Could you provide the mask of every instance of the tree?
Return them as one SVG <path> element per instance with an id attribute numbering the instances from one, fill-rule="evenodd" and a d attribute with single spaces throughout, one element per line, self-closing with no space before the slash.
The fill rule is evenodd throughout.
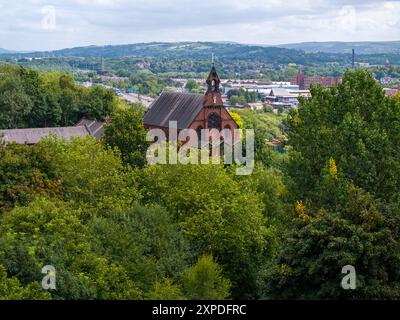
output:
<path id="1" fill-rule="evenodd" d="M 16 205 L 27 205 L 38 195 L 46 195 L 58 198 L 63 198 L 61 183 L 58 178 L 54 167 L 52 163 L 52 158 L 47 149 L 37 145 L 33 146 L 12 144 L 8 145 L 0 144 L 0 212 L 11 209 Z"/>
<path id="2" fill-rule="evenodd" d="M 292 149 L 287 168 L 288 199 L 294 208 L 279 254 L 267 277 L 266 297 L 321 299 L 332 298 L 399 298 L 399 273 L 394 266 L 399 264 L 397 253 L 399 249 L 398 211 L 399 187 L 396 177 L 399 173 L 399 132 L 400 109 L 394 100 L 385 97 L 380 86 L 367 71 L 346 72 L 342 85 L 328 89 L 312 87 L 312 99 L 301 99 L 299 109 L 291 111 L 288 123 L 289 143 Z M 357 289 L 346 291 L 340 285 L 342 277 L 341 270 L 346 265 L 354 266 L 357 273 Z"/>
<path id="3" fill-rule="evenodd" d="M 155 284 L 161 279 L 177 280 L 178 276 L 187 265 L 187 261 L 190 257 L 189 249 L 180 229 L 166 210 L 158 207 L 151 207 L 147 208 L 137 207 L 137 208 L 105 214 L 101 217 L 96 217 L 89 221 L 89 232 L 93 248 L 97 254 L 121 266 L 129 277 L 133 280 L 140 290 L 146 294 L 161 294 L 161 291 L 173 285 L 166 282 L 160 283 L 154 288 Z"/>
<path id="4" fill-rule="evenodd" d="M 337 299 L 341 298 L 362 299 L 399 299 L 400 277 L 398 266 L 400 262 L 398 254 L 400 247 L 399 236 L 399 213 L 397 209 L 393 211 L 385 209 L 369 194 L 353 186 L 349 186 L 347 190 L 347 200 L 343 207 L 339 207 L 334 211 L 320 209 L 316 214 L 301 205 L 296 206 L 298 216 L 294 227 L 290 228 L 284 240 L 282 249 L 267 282 L 266 297 L 272 298 L 295 299 Z M 342 268 L 347 265 L 354 266 L 356 271 L 356 290 L 344 290 L 341 285 L 341 281 L 345 275 L 341 273 Z"/>
<path id="5" fill-rule="evenodd" d="M 46 300 L 50 298 L 50 294 L 47 293 L 39 289 L 40 287 L 38 283 L 33 283 L 25 288 L 21 286 L 21 284 L 18 279 L 14 277 L 8 278 L 4 268 L 1 264 L 0 266 L 0 300 Z"/>
<path id="6" fill-rule="evenodd" d="M 183 289 L 185 293 L 190 299 L 197 300 L 223 300 L 229 298 L 231 285 L 230 281 L 223 276 L 221 267 L 214 261 L 212 256 L 206 255 L 199 258 L 198 262 L 192 267 L 188 269 L 183 273 L 182 278 Z"/>
<path id="7" fill-rule="evenodd" d="M 3 77 L 0 81 L 0 128 L 14 128 L 60 126 L 60 125 L 67 126 L 74 125 L 83 117 L 102 120 L 113 111 L 118 102 L 112 91 L 99 86 L 95 86 L 89 89 L 78 86 L 70 75 L 54 72 L 48 72 L 40 73 L 36 71 L 14 66 L 1 66 L 0 71 Z"/>
<path id="8" fill-rule="evenodd" d="M 381 87 L 367 71 L 359 70 L 345 74 L 342 84 L 337 87 L 326 89 L 319 87 L 312 88 L 312 99 L 302 99 L 298 110 L 292 110 L 288 121 L 289 144 L 293 150 L 289 164 L 288 172 L 295 182 L 293 193 L 298 199 L 309 197 L 321 175 L 323 169 L 329 158 L 334 158 L 344 178 L 352 181 L 358 186 L 387 201 L 397 196 L 400 190 L 400 183 L 397 178 L 400 174 L 400 107 L 395 100 L 385 97 Z M 314 195 L 313 200 L 318 202 L 318 195 Z"/>
<path id="9" fill-rule="evenodd" d="M 1 128 L 6 129 L 18 128 L 25 127 L 26 119 L 27 116 L 30 112 L 33 106 L 33 103 L 31 99 L 25 92 L 21 80 L 17 78 L 7 78 L 4 82 L 0 83 L 0 122 Z"/>
<path id="10" fill-rule="evenodd" d="M 144 108 L 140 103 L 131 107 L 127 107 L 126 109 L 120 109 L 113 112 L 105 127 L 105 144 L 113 148 L 118 148 L 121 152 L 122 160 L 133 167 L 143 167 L 146 162 L 146 152 L 149 144 L 146 140 L 146 132 L 143 125 L 143 120 Z"/>
<path id="11" fill-rule="evenodd" d="M 66 88 L 64 89 L 63 89 L 59 98 L 59 102 L 62 112 L 62 124 L 65 126 L 69 126 L 75 124 L 77 118 L 79 107 L 77 103 L 75 94 L 71 89 L 67 88 Z"/>
<path id="12" fill-rule="evenodd" d="M 237 106 L 239 103 L 239 97 L 235 96 L 232 96 L 230 99 L 230 104 L 233 106 Z"/>
<path id="13" fill-rule="evenodd" d="M 56 270 L 56 289 L 49 292 L 53 298 L 74 299 L 137 299 L 141 297 L 141 293 L 134 282 L 129 278 L 124 268 L 115 263 L 110 263 L 106 258 L 95 254 L 92 248 L 88 234 L 88 228 L 84 221 L 85 217 L 80 209 L 72 209 L 69 205 L 58 200 L 50 200 L 43 198 L 39 198 L 26 207 L 18 207 L 3 215 L 0 225 L 0 263 L 5 266 L 8 274 L 18 279 L 22 285 L 32 289 L 36 282 L 40 282 L 43 276 L 41 272 L 43 266 L 52 265 Z"/>
<path id="14" fill-rule="evenodd" d="M 137 179 L 144 204 L 158 204 L 166 208 L 178 221 L 186 237 L 190 242 L 193 253 L 199 256 L 205 253 L 212 253 L 224 269 L 227 275 L 233 284 L 233 297 L 254 297 L 257 293 L 258 270 L 269 248 L 266 242 L 266 234 L 265 219 L 263 215 L 263 204 L 257 191 L 244 189 L 241 183 L 236 181 L 221 165 L 179 165 L 154 165 L 137 172 Z"/>
<path id="15" fill-rule="evenodd" d="M 268 104 L 264 104 L 263 111 L 269 113 L 273 112 L 273 108 L 272 106 Z"/>
<path id="16" fill-rule="evenodd" d="M 200 85 L 199 85 L 197 81 L 193 80 L 188 80 L 185 86 L 185 90 L 186 88 L 189 92 L 196 93 L 201 93 L 202 91 L 202 89 Z"/>
<path id="17" fill-rule="evenodd" d="M 53 137 L 41 141 L 38 145 L 47 149 L 52 159 L 52 165 L 56 175 L 62 183 L 64 198 L 66 200 L 75 202 L 78 207 L 87 208 L 87 215 L 92 210 L 100 210 L 108 208 L 124 208 L 128 207 L 137 200 L 139 196 L 133 181 L 131 170 L 123 166 L 120 160 L 120 151 L 104 146 L 91 137 L 83 138 L 76 138 L 71 141 L 67 141 Z"/>
<path id="18" fill-rule="evenodd" d="M 180 285 L 175 284 L 171 281 L 172 280 L 167 278 L 155 283 L 154 288 L 147 296 L 148 301 L 149 300 L 185 300 L 187 299 L 182 292 L 182 289 Z"/>
<path id="19" fill-rule="evenodd" d="M 234 112 L 230 111 L 232 112 L 229 112 L 230 115 L 233 119 L 240 129 L 243 129 L 244 125 L 243 120 L 242 120 L 240 115 L 238 113 Z"/>

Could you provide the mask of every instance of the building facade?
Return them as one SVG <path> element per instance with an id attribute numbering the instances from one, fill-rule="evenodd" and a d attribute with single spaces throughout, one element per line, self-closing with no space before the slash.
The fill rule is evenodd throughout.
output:
<path id="1" fill-rule="evenodd" d="M 178 132 L 184 129 L 194 129 L 199 135 L 202 129 L 216 129 L 220 131 L 224 129 L 228 129 L 232 131 L 239 128 L 238 126 L 227 110 L 223 103 L 220 87 L 221 81 L 214 66 L 213 66 L 207 79 L 206 78 L 207 90 L 206 95 L 186 93 L 163 92 L 160 96 L 149 108 L 144 118 L 144 125 L 146 129 L 162 129 L 168 138 L 170 121 L 176 121 Z"/>
<path id="2" fill-rule="evenodd" d="M 304 76 L 304 75 L 301 68 L 300 67 L 297 76 L 291 79 L 291 83 L 295 85 L 298 85 L 300 90 L 309 90 L 312 84 L 313 85 L 320 85 L 324 87 L 330 87 L 341 84 L 342 82 L 342 78 L 340 77 L 334 77 L 312 76 Z"/>

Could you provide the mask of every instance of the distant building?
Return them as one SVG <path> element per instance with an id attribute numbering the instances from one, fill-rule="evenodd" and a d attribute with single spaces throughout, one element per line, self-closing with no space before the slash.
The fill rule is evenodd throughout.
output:
<path id="1" fill-rule="evenodd" d="M 386 96 L 390 97 L 394 97 L 396 94 L 400 94 L 400 87 L 399 85 L 398 89 L 396 89 L 384 88 L 383 90 Z"/>
<path id="2" fill-rule="evenodd" d="M 121 77 L 114 75 L 103 75 L 99 76 L 99 78 L 102 82 L 103 81 L 118 82 L 123 81 L 127 81 L 130 79 L 127 77 Z"/>
<path id="3" fill-rule="evenodd" d="M 54 135 L 56 137 L 68 140 L 78 137 L 85 138 L 83 137 L 91 136 L 97 139 L 100 139 L 104 132 L 104 123 L 93 120 L 82 119 L 76 126 L 70 127 L 39 128 L 15 129 L 10 129 L 0 130 L 0 140 L 6 143 L 12 143 L 34 145 L 44 138 Z"/>
<path id="4" fill-rule="evenodd" d="M 257 103 L 246 103 L 244 106 L 245 110 L 247 107 L 247 109 L 256 110 L 263 110 L 264 106 L 264 104 L 260 102 L 255 102 Z"/>
<path id="5" fill-rule="evenodd" d="M 282 88 L 273 88 L 270 92 L 265 98 L 265 102 L 269 104 L 275 108 L 288 108 L 297 107 L 299 103 L 298 98 L 301 96 L 309 98 L 311 95 L 309 90 L 290 90 Z"/>
<path id="6" fill-rule="evenodd" d="M 297 101 L 298 96 L 289 92 L 289 91 L 282 88 L 275 88 L 277 89 L 272 89 L 267 99 L 271 101 L 271 104 L 275 103 L 275 102 L 288 104 L 289 105 L 294 105 L 298 104 L 298 99 Z"/>
<path id="7" fill-rule="evenodd" d="M 253 91 L 262 94 L 269 94 L 272 88 L 283 88 L 293 90 L 298 90 L 299 86 L 291 84 L 290 82 L 276 82 L 270 81 L 270 82 L 251 80 L 242 81 L 238 80 L 229 80 L 224 83 L 223 87 L 223 91 L 226 95 L 230 90 L 234 89 L 238 89 L 242 88 L 250 92 Z"/>
<path id="8" fill-rule="evenodd" d="M 300 67 L 297 76 L 291 79 L 291 83 L 299 86 L 300 90 L 309 90 L 312 84 L 318 85 L 322 85 L 324 87 L 330 87 L 341 84 L 342 82 L 342 78 L 340 77 L 335 77 L 313 76 L 304 76 L 304 75 L 301 68 Z"/>

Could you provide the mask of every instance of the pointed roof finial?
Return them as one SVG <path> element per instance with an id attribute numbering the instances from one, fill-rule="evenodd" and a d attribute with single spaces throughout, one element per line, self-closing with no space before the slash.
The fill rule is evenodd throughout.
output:
<path id="1" fill-rule="evenodd" d="M 212 66 L 216 65 L 215 64 L 214 59 L 214 53 L 212 53 Z"/>

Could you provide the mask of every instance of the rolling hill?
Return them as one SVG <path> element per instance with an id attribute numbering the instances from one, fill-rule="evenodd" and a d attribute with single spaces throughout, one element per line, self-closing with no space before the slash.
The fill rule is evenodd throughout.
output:
<path id="1" fill-rule="evenodd" d="M 350 54 L 354 48 L 357 54 L 400 54 L 400 41 L 390 41 L 388 42 L 309 42 L 279 45 L 278 47 L 290 49 L 302 50 L 306 52 L 310 52 L 314 53 L 318 52 L 335 53 L 345 53 Z"/>
<path id="2" fill-rule="evenodd" d="M 268 47 L 230 43 L 202 42 L 184 42 L 170 43 L 155 42 L 151 43 L 143 43 L 124 45 L 94 46 L 72 48 L 54 51 L 26 53 L 22 56 L 28 57 L 50 57 L 55 58 L 78 57 L 86 58 L 97 57 L 111 58 L 130 57 L 143 57 L 165 59 L 182 59 L 205 60 L 210 59 L 213 53 L 217 60 L 226 61 L 238 60 L 245 61 L 264 61 L 265 63 L 282 64 L 292 63 L 311 64 L 314 62 L 347 62 L 351 60 L 350 56 L 344 54 L 314 53 L 307 53 L 303 51 L 291 49 L 275 47 Z"/>
<path id="3" fill-rule="evenodd" d="M 26 53 L 18 53 L 18 57 L 43 58 L 101 58 L 122 58 L 131 57 L 180 60 L 211 60 L 211 55 L 215 55 L 217 61 L 228 63 L 235 61 L 245 61 L 250 63 L 255 61 L 267 64 L 284 64 L 293 63 L 305 65 L 314 65 L 332 63 L 347 65 L 351 63 L 351 49 L 356 48 L 357 61 L 373 64 L 384 64 L 387 58 L 393 64 L 400 64 L 400 41 L 398 42 L 370 42 L 348 43 L 336 42 L 292 44 L 277 46 L 249 45 L 226 42 L 157 42 L 117 45 L 77 47 L 53 51 Z M 1 56 L 14 56 L 11 52 Z"/>

